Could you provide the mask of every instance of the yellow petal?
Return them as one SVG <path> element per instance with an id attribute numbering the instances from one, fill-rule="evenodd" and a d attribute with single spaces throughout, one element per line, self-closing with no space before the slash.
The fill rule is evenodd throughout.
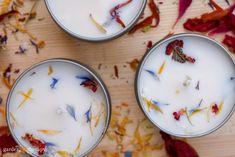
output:
<path id="1" fill-rule="evenodd" d="M 220 113 L 222 109 L 224 104 L 224 100 L 220 103 L 218 112 L 215 114 L 219 114 Z"/>
<path id="2" fill-rule="evenodd" d="M 24 98 L 18 107 L 19 110 L 20 106 L 21 108 L 23 104 L 29 99 L 31 99 L 31 96 L 33 92 L 33 89 L 32 88 L 30 89 L 29 90 L 26 95 L 25 93 L 24 93 L 20 91 L 19 94 L 21 94 Z"/>
<path id="3" fill-rule="evenodd" d="M 12 129 L 13 128 L 17 125 L 18 125 L 18 123 L 15 117 L 11 111 L 10 113 L 10 117 L 11 117 L 13 121 L 11 125 L 12 125 Z"/>
<path id="4" fill-rule="evenodd" d="M 93 136 L 93 132 L 92 123 L 92 112 L 90 112 L 90 121 L 89 126 L 92 137 Z"/>
<path id="5" fill-rule="evenodd" d="M 0 113 L 1 113 L 3 118 L 5 118 L 5 108 L 1 107 L 0 108 Z"/>
<path id="6" fill-rule="evenodd" d="M 142 141 L 145 141 L 143 142 L 148 143 L 152 138 L 154 134 L 152 133 L 142 136 Z"/>
<path id="7" fill-rule="evenodd" d="M 213 105 L 213 102 L 208 109 L 207 112 L 207 121 L 210 122 L 210 112 Z"/>
<path id="8" fill-rule="evenodd" d="M 92 14 L 89 15 L 89 16 L 91 20 L 95 25 L 100 32 L 105 33 L 107 32 L 106 29 L 93 18 Z"/>
<path id="9" fill-rule="evenodd" d="M 61 131 L 57 130 L 36 130 L 38 131 L 45 134 L 50 135 L 55 135 L 61 133 Z"/>
<path id="10" fill-rule="evenodd" d="M 190 118 L 198 113 L 199 113 L 205 110 L 207 108 L 203 108 L 199 109 L 195 109 L 189 116 Z"/>
<path id="11" fill-rule="evenodd" d="M 53 72 L 54 71 L 51 65 L 49 65 L 48 70 L 48 75 L 51 75 Z"/>
<path id="12" fill-rule="evenodd" d="M 150 111 L 151 102 L 147 99 L 147 98 L 143 98 L 145 103 L 146 103 L 148 110 L 149 113 Z"/>
<path id="13" fill-rule="evenodd" d="M 73 154 L 66 152 L 68 151 L 61 150 L 59 151 L 56 152 L 56 153 L 61 156 L 64 157 L 72 157 L 73 155 Z"/>
<path id="14" fill-rule="evenodd" d="M 80 150 L 82 139 L 82 137 L 81 137 L 75 151 L 75 154 L 78 154 Z"/>
<path id="15" fill-rule="evenodd" d="M 163 71 L 165 67 L 166 61 L 164 61 L 160 67 L 158 71 L 159 76 L 161 74 L 162 74 Z"/>

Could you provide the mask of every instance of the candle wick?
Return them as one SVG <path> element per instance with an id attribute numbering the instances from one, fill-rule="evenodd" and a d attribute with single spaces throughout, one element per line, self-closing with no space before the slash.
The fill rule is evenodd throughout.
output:
<path id="1" fill-rule="evenodd" d="M 186 78 L 184 82 L 183 81 L 183 86 L 187 87 L 191 84 L 192 78 L 188 76 L 186 76 Z"/>
<path id="2" fill-rule="evenodd" d="M 56 112 L 58 115 L 62 115 L 63 114 L 63 110 L 60 108 L 58 108 L 57 107 Z"/>

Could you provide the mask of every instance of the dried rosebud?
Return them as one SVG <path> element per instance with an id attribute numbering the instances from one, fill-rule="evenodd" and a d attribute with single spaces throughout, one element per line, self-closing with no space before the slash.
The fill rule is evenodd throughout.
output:
<path id="1" fill-rule="evenodd" d="M 219 112 L 219 108 L 217 104 L 214 104 L 211 109 L 212 109 L 212 113 L 217 114 Z"/>
<path id="2" fill-rule="evenodd" d="M 173 112 L 173 117 L 174 115 L 175 120 L 180 120 L 180 116 L 182 116 L 177 112 Z"/>
<path id="3" fill-rule="evenodd" d="M 173 112 L 173 117 L 174 115 L 175 120 L 180 120 L 180 117 L 184 114 L 186 113 L 186 109 L 184 108 L 181 109 L 177 112 Z"/>

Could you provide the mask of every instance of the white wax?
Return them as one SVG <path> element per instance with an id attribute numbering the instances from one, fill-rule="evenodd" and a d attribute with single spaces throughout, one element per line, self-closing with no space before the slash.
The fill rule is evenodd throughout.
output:
<path id="1" fill-rule="evenodd" d="M 90 13 L 98 23 L 102 25 L 108 21 L 111 17 L 109 11 L 117 5 L 127 1 L 128 0 L 47 0 L 48 5 L 53 15 L 62 26 L 71 32 L 85 38 L 105 38 L 113 35 L 122 32 L 123 28 L 114 20 L 108 25 L 103 27 L 107 30 L 107 33 L 103 33 L 94 25 L 89 17 Z M 119 12 L 120 17 L 126 26 L 126 27 L 131 24 L 138 14 L 140 14 L 141 9 L 144 3 L 144 0 L 133 0 L 132 2 L 120 9 L 120 14 Z"/>
<path id="2" fill-rule="evenodd" d="M 180 37 L 176 38 L 184 41 L 184 47 L 183 49 L 184 53 L 195 58 L 196 62 L 193 64 L 188 62 L 183 64 L 172 60 L 171 57 L 165 54 L 166 47 L 173 39 L 158 46 L 153 51 L 146 59 L 143 64 L 138 81 L 138 91 L 140 94 L 140 99 L 146 113 L 154 123 L 162 129 L 179 136 L 195 136 L 203 134 L 217 127 L 227 118 L 235 104 L 235 81 L 230 80 L 231 76 L 235 76 L 235 67 L 232 60 L 221 47 L 210 41 L 203 38 L 190 36 L 186 37 Z M 198 113 L 191 117 L 192 125 L 187 120 L 186 116 L 181 116 L 180 120 L 178 121 L 174 119 L 173 112 L 176 112 L 183 108 L 191 109 L 198 105 L 201 99 L 203 99 L 200 109 L 201 108 L 209 108 L 212 103 L 215 102 L 219 105 L 224 99 L 224 105 L 220 113 L 216 115 L 213 115 L 210 110 L 210 121 L 207 120 L 207 109 L 202 112 Z M 145 97 L 150 100 L 154 100 L 170 105 L 161 105 L 160 108 L 164 111 L 163 115 L 159 112 L 152 110 L 148 112 L 146 104 L 141 97 Z M 160 81 L 156 80 L 143 69 L 149 69 L 157 72 L 164 61 L 166 61 L 165 68 L 160 76 Z M 183 84 L 185 80 L 186 76 L 188 76 L 192 78 L 189 86 L 185 87 Z M 200 90 L 195 89 L 198 81 L 200 81 Z"/>
<path id="3" fill-rule="evenodd" d="M 106 114 L 108 110 L 104 92 L 99 85 L 98 89 L 95 93 L 79 84 L 83 81 L 76 78 L 75 76 L 86 76 L 90 78 L 94 78 L 88 72 L 74 64 L 66 62 L 58 62 L 54 61 L 45 63 L 32 69 L 23 76 L 15 87 L 12 93 L 9 104 L 9 111 L 13 114 L 16 119 L 17 123 L 13 129 L 13 131 L 16 137 L 20 142 L 25 147 L 33 154 L 37 155 L 37 150 L 21 137 L 27 133 L 32 134 L 37 139 L 56 144 L 52 152 L 55 152 L 63 150 L 73 154 L 82 136 L 82 140 L 80 150 L 76 156 L 83 154 L 92 148 L 100 139 L 107 124 Z M 30 89 L 34 90 L 30 98 L 18 110 L 18 107 L 24 98 L 23 96 L 19 94 L 19 90 L 25 93 Z M 93 136 L 91 133 L 85 114 L 92 104 L 91 112 L 93 117 L 92 122 Z M 74 106 L 77 121 L 71 117 L 66 108 L 67 104 Z M 39 130 L 57 130 L 62 132 L 55 135 L 48 135 L 38 131 Z M 49 86 L 52 82 L 52 77 L 56 78 L 59 80 L 54 89 Z M 97 126 L 95 124 L 98 115 L 102 110 L 104 111 Z M 48 75 L 48 66 L 52 66 L 54 72 L 50 75 Z M 10 124 L 14 123 L 14 119 L 10 116 Z M 60 156 L 56 152 L 54 156 Z M 35 74 L 31 76 L 32 72 L 36 72 Z"/>

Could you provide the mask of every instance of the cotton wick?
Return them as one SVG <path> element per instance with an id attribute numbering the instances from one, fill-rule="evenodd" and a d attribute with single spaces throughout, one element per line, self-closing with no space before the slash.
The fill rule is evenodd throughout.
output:
<path id="1" fill-rule="evenodd" d="M 192 78 L 188 76 L 186 76 L 186 78 L 184 82 L 183 81 L 183 86 L 187 87 L 191 84 Z"/>
<path id="2" fill-rule="evenodd" d="M 57 114 L 59 115 L 63 114 L 63 110 L 61 108 L 57 108 L 56 111 Z"/>

